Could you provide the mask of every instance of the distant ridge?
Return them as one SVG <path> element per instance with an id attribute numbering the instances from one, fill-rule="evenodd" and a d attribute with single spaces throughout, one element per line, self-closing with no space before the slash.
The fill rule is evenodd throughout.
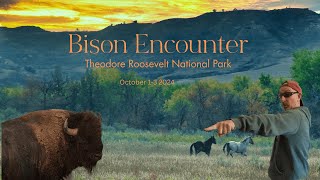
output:
<path id="1" fill-rule="evenodd" d="M 266 10 L 244 9 L 237 9 L 226 11 L 224 11 L 208 12 L 198 16 L 189 18 L 171 18 L 163 20 L 158 21 L 160 22 L 150 23 L 138 23 L 137 21 L 126 23 L 116 24 L 108 26 L 102 29 L 96 31 L 104 31 L 108 29 L 108 28 L 123 27 L 130 27 L 139 26 L 150 25 L 164 22 L 169 21 L 180 21 L 199 18 L 208 16 L 213 15 L 222 15 L 222 14 L 226 15 L 231 14 L 252 13 L 259 13 L 263 12 L 270 13 L 274 15 L 289 15 L 293 16 L 300 15 L 317 15 L 319 16 L 320 14 L 317 13 L 313 11 L 308 8 L 285 8 L 281 9 Z M 46 30 L 45 30 L 37 26 L 21 26 L 13 28 L 9 28 L 4 26 L 0 26 L 0 30 L 8 31 L 33 32 L 51 32 Z M 71 31 L 67 30 L 69 31 L 61 31 L 64 32 L 91 32 L 89 31 Z M 95 31 L 90 31 L 93 32 L 97 32 Z"/>
<path id="2" fill-rule="evenodd" d="M 21 27 L 12 28 L 4 27 L 0 27 L 0 31 L 19 32 L 49 32 L 39 27 L 35 26 L 19 26 Z"/>
<path id="3" fill-rule="evenodd" d="M 140 25 L 150 25 L 164 22 L 169 21 L 180 21 L 199 18 L 212 15 L 221 15 L 248 13 L 254 13 L 265 12 L 270 13 L 274 15 L 280 14 L 284 15 L 286 14 L 293 17 L 297 15 L 317 15 L 319 16 L 320 14 L 317 13 L 313 11 L 308 8 L 284 8 L 282 9 L 265 10 L 247 9 L 237 9 L 226 11 L 224 11 L 208 12 L 198 16 L 189 18 L 171 18 L 159 21 L 160 22 L 150 23 L 138 23 L 137 21 L 126 23 L 116 24 L 108 26 L 102 29 L 96 31 L 104 31 L 108 29 L 108 28 L 112 28 L 120 26 L 123 27 L 132 27 Z M 9 31 L 33 32 L 51 32 L 46 30 L 45 30 L 37 26 L 21 26 L 13 28 L 9 28 L 4 26 L 0 26 L 0 30 Z M 95 31 L 79 31 L 82 32 L 97 32 Z M 69 31 L 61 31 L 64 32 L 74 32 L 76 31 L 71 31 L 67 30 Z"/>

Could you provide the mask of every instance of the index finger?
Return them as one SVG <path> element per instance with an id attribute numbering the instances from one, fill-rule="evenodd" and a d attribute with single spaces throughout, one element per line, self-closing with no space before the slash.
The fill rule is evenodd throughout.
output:
<path id="1" fill-rule="evenodd" d="M 208 132 L 209 131 L 211 131 L 217 129 L 217 128 L 216 124 L 213 125 L 208 127 L 204 129 L 204 130 Z"/>

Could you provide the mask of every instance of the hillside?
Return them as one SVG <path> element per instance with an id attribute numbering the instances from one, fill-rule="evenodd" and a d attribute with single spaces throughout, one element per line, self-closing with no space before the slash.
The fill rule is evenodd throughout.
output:
<path id="1" fill-rule="evenodd" d="M 307 9 L 288 9 L 266 11 L 260 10 L 241 10 L 226 12 L 214 12 L 206 13 L 197 17 L 185 19 L 170 19 L 151 24 L 130 23 L 111 26 L 96 32 L 49 32 L 37 27 L 27 26 L 29 27 L 10 28 L 0 27 L 0 86 L 6 86 L 24 84 L 26 79 L 31 77 L 42 78 L 48 77 L 55 66 L 60 66 L 65 73 L 72 79 L 78 79 L 86 71 L 84 59 L 88 58 L 97 61 L 107 61 L 111 59 L 115 61 L 125 61 L 130 58 L 139 61 L 159 61 L 175 59 L 198 61 L 204 61 L 208 59 L 217 59 L 222 61 L 229 59 L 232 63 L 232 68 L 224 69 L 211 68 L 205 69 L 187 69 L 179 68 L 157 69 L 134 69 L 141 75 L 148 78 L 156 78 L 160 76 L 177 80 L 186 80 L 198 78 L 226 77 L 241 73 L 255 75 L 261 72 L 266 72 L 276 75 L 288 76 L 290 70 L 289 67 L 292 61 L 292 53 L 302 48 L 315 49 L 320 47 L 320 15 Z M 148 34 L 148 39 L 165 41 L 170 40 L 191 40 L 195 43 L 199 40 L 217 40 L 221 37 L 225 40 L 238 40 L 242 39 L 250 41 L 245 45 L 244 54 L 216 53 L 172 53 L 136 54 L 135 43 L 136 34 Z M 110 40 L 126 40 L 128 53 L 100 53 L 96 55 L 88 53 L 69 54 L 69 34 L 87 35 L 87 39 Z M 147 51 L 151 47 L 147 44 L 141 51 Z"/>

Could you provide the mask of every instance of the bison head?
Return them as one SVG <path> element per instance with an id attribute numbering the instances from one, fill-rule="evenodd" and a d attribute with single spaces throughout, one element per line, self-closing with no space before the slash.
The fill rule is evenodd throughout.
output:
<path id="1" fill-rule="evenodd" d="M 73 156 L 70 158 L 77 162 L 75 166 L 82 166 L 86 168 L 91 173 L 92 169 L 96 164 L 102 157 L 102 153 L 103 145 L 101 139 L 101 117 L 97 117 L 94 113 L 90 112 L 83 112 L 79 113 L 70 114 L 69 118 L 65 120 L 64 125 L 64 131 L 70 144 L 68 151 L 68 156 Z"/>

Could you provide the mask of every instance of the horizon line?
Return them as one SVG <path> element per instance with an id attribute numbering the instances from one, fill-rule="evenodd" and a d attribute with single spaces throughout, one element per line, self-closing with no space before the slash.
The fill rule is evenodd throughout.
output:
<path id="1" fill-rule="evenodd" d="M 301 7 L 284 7 L 286 8 L 278 9 L 274 9 L 270 10 L 266 9 L 239 9 L 235 8 L 232 10 L 228 10 L 224 11 L 222 8 L 221 11 L 216 11 L 216 9 L 212 9 L 212 11 L 206 12 L 202 14 L 192 17 L 183 18 L 175 17 L 169 18 L 154 22 L 138 22 L 137 20 L 133 20 L 133 21 L 127 23 L 125 22 L 118 24 L 112 24 L 112 23 L 108 26 L 105 27 L 101 29 L 93 30 L 80 30 L 80 29 L 75 27 L 75 30 L 62 30 L 60 31 L 48 30 L 39 26 L 33 25 L 28 25 L 18 26 L 14 27 L 0 26 L 0 28 L 17 29 L 17 28 L 30 27 L 40 28 L 41 30 L 49 32 L 97 32 L 107 28 L 110 27 L 121 25 L 138 24 L 153 24 L 168 20 L 175 19 L 189 19 L 201 16 L 208 13 L 225 13 L 237 11 L 274 11 L 279 10 L 294 9 L 307 10 L 317 13 L 315 14 L 320 14 L 320 10 L 318 11 L 314 11 L 309 8 Z"/>

